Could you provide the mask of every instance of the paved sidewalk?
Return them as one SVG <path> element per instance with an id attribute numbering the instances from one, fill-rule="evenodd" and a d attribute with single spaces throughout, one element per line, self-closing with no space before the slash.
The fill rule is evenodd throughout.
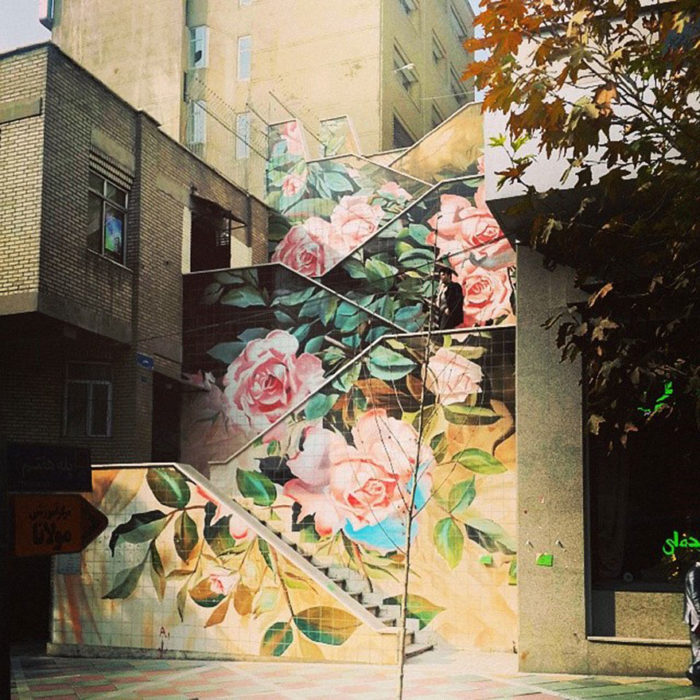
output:
<path id="1" fill-rule="evenodd" d="M 210 698 L 251 698 L 255 700 L 303 700 L 315 698 L 389 700 L 396 697 L 396 669 L 387 667 L 271 662 L 242 662 L 58 658 L 20 652 L 12 658 L 11 698 L 20 700 L 40 698 L 59 700 L 78 698 L 98 698 L 102 700 L 128 700 L 134 698 L 153 698 L 187 700 Z M 406 664 L 404 697 L 424 700 L 524 698 L 528 700 L 601 698 L 671 700 L 694 697 L 700 699 L 700 690 L 681 679 L 598 677 L 555 674 L 519 674 L 516 669 L 516 656 L 509 654 L 489 654 L 438 650 L 413 659 Z"/>

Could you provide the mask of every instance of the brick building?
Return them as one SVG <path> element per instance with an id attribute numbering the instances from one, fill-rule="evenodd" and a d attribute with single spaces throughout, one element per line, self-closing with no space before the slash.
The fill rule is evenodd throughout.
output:
<path id="1" fill-rule="evenodd" d="M 177 398 L 181 373 L 181 275 L 192 270 L 235 266 L 240 258 L 263 262 L 266 254 L 267 210 L 263 204 L 246 194 L 166 135 L 149 115 L 132 107 L 51 44 L 18 49 L 0 57 L 0 337 L 2 341 L 0 436 L 7 440 L 58 443 L 90 448 L 93 462 L 178 458 L 179 402 Z"/>

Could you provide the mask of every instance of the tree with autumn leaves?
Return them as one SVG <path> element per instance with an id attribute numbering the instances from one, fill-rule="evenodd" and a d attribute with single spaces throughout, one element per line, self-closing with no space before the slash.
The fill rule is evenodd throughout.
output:
<path id="1" fill-rule="evenodd" d="M 507 114 L 506 133 L 492 138 L 490 145 L 507 149 L 510 165 L 499 174 L 502 183 L 519 183 L 523 193 L 516 213 L 528 221 L 529 231 L 518 231 L 519 238 L 541 252 L 548 263 L 564 263 L 576 269 L 576 284 L 589 295 L 586 302 L 570 306 L 549 324 L 558 324 L 558 344 L 565 358 L 584 357 L 590 432 L 602 436 L 609 447 L 619 446 L 647 423 L 663 423 L 672 429 L 696 429 L 700 413 L 698 285 L 698 204 L 700 197 L 698 112 L 700 64 L 700 13 L 694 0 L 655 3 L 626 0 L 483 0 L 475 21 L 480 37 L 466 41 L 466 49 L 486 57 L 469 65 L 463 76 L 484 91 L 483 109 Z M 577 195 L 571 208 L 552 192 L 539 191 L 532 183 L 532 171 L 544 156 L 566 163 L 562 188 L 573 187 Z"/>

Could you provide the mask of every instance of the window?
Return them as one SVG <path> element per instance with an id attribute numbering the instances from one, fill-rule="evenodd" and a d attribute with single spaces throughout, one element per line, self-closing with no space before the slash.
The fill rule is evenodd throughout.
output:
<path id="1" fill-rule="evenodd" d="M 88 208 L 88 248 L 121 264 L 125 262 L 127 192 L 97 173 L 91 171 L 89 177 Z"/>
<path id="2" fill-rule="evenodd" d="M 438 66 L 445 60 L 446 52 L 444 48 L 437 38 L 438 37 L 432 36 L 432 57 L 434 65 Z"/>
<path id="3" fill-rule="evenodd" d="M 252 0 L 239 0 L 239 6 L 241 7 L 248 6 L 252 4 Z"/>
<path id="4" fill-rule="evenodd" d="M 64 435 L 76 437 L 107 437 L 111 435 L 112 397 L 111 369 L 109 364 L 101 363 L 68 363 L 66 377 L 64 419 Z"/>
<path id="5" fill-rule="evenodd" d="M 39 22 L 48 29 L 52 29 L 55 17 L 55 0 L 39 0 Z"/>
<path id="6" fill-rule="evenodd" d="M 431 128 L 435 128 L 443 122 L 444 118 L 435 104 L 433 104 L 431 108 Z"/>
<path id="7" fill-rule="evenodd" d="M 418 80 L 414 64 L 408 60 L 401 50 L 396 46 L 394 46 L 393 62 L 394 68 L 394 73 L 404 89 L 411 94 Z"/>
<path id="8" fill-rule="evenodd" d="M 450 6 L 449 20 L 451 28 L 456 37 L 460 42 L 464 42 L 468 37 L 468 31 L 462 19 L 459 15 L 454 7 Z"/>
<path id="9" fill-rule="evenodd" d="M 393 148 L 406 148 L 412 145 L 415 141 L 414 137 L 407 130 L 396 116 L 394 116 L 393 123 Z"/>
<path id="10" fill-rule="evenodd" d="M 189 67 L 193 69 L 206 67 L 208 60 L 208 27 L 204 26 L 190 27 L 190 50 Z"/>
<path id="11" fill-rule="evenodd" d="M 457 102 L 460 106 L 464 104 L 469 100 L 463 84 L 454 68 L 450 68 L 450 89 Z"/>
<path id="12" fill-rule="evenodd" d="M 239 37 L 238 42 L 238 80 L 249 80 L 251 75 L 251 64 L 252 42 L 252 37 L 249 35 Z"/>
<path id="13" fill-rule="evenodd" d="M 416 0 L 398 0 L 399 3 L 405 14 L 410 16 L 412 12 L 413 12 L 417 9 L 417 5 Z"/>
<path id="14" fill-rule="evenodd" d="M 199 100 L 189 102 L 189 111 L 187 125 L 187 141 L 188 145 L 199 144 L 203 144 L 206 139 L 206 102 Z"/>
<path id="15" fill-rule="evenodd" d="M 250 152 L 250 142 L 251 120 L 250 113 L 246 112 L 237 115 L 236 120 L 236 159 L 248 159 Z"/>

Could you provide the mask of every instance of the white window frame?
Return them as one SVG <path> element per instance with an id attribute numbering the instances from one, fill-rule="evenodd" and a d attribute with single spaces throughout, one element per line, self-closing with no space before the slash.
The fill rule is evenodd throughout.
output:
<path id="1" fill-rule="evenodd" d="M 461 17 L 454 6 L 451 4 L 449 13 L 450 25 L 458 40 L 461 43 L 469 38 L 469 32 Z"/>
<path id="2" fill-rule="evenodd" d="M 205 25 L 190 27 L 189 58 L 189 65 L 190 69 L 207 68 L 208 62 L 209 28 Z M 199 57 L 196 56 L 199 51 Z"/>
<path id="3" fill-rule="evenodd" d="M 88 199 L 99 200 L 100 214 L 99 246 L 95 247 L 88 237 L 88 248 L 98 254 L 122 265 L 126 265 L 127 237 L 127 219 L 129 199 L 129 192 L 124 187 L 117 184 L 100 172 L 91 168 L 90 173 L 91 177 L 88 186 Z M 113 221 L 121 222 L 121 253 L 118 257 L 106 244 L 106 238 L 109 233 L 109 219 L 110 215 Z M 108 194 L 109 185 L 123 195 L 123 203 Z M 91 181 L 93 176 L 102 180 L 100 189 L 93 187 Z"/>
<path id="4" fill-rule="evenodd" d="M 393 57 L 394 73 L 397 79 L 407 93 L 411 96 L 414 86 L 418 84 L 418 77 L 413 67 L 407 67 L 414 65 L 406 57 L 402 50 L 395 44 L 394 47 Z"/>
<path id="5" fill-rule="evenodd" d="M 187 125 L 187 143 L 191 145 L 205 143 L 206 139 L 206 102 L 203 100 L 194 100 L 189 103 L 189 110 Z"/>
<path id="6" fill-rule="evenodd" d="M 438 67 L 445 59 L 446 57 L 446 51 L 441 43 L 437 37 L 434 34 L 432 37 L 431 52 L 433 64 Z"/>
<path id="7" fill-rule="evenodd" d="M 235 156 L 237 160 L 241 160 L 249 158 L 250 154 L 251 117 L 251 112 L 243 112 L 236 115 L 236 119 L 235 136 L 236 140 L 235 149 Z"/>
<path id="8" fill-rule="evenodd" d="M 63 436 L 82 437 L 112 437 L 112 419 L 113 385 L 111 377 L 111 364 L 102 362 L 69 362 L 66 367 L 64 397 Z M 87 386 L 87 396 L 84 432 L 78 433 L 68 433 L 68 416 L 69 389 L 71 385 Z M 94 386 L 105 386 L 107 390 L 105 425 L 106 433 L 92 433 L 92 427 L 95 407 Z M 106 367 L 111 379 L 79 379 L 70 377 L 70 366 L 84 367 L 88 365 Z"/>
<path id="9" fill-rule="evenodd" d="M 250 80 L 252 69 L 252 35 L 245 35 L 238 37 L 237 54 L 237 78 L 239 81 Z"/>

